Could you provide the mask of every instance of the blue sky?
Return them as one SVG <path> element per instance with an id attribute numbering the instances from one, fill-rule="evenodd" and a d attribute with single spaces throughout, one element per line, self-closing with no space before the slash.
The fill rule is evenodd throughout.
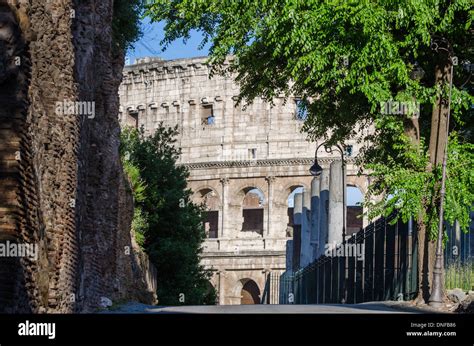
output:
<path id="1" fill-rule="evenodd" d="M 151 23 L 147 20 L 143 20 L 143 36 L 139 41 L 135 43 L 135 49 L 128 52 L 127 57 L 130 63 L 133 63 L 135 59 L 147 56 L 158 56 L 166 60 L 181 58 L 186 58 L 198 56 L 204 56 L 208 54 L 209 44 L 205 46 L 201 51 L 198 47 L 202 39 L 202 35 L 196 31 L 192 32 L 190 39 L 184 45 L 183 40 L 178 40 L 174 42 L 162 53 L 160 43 L 164 36 L 164 22 L 155 23 Z"/>

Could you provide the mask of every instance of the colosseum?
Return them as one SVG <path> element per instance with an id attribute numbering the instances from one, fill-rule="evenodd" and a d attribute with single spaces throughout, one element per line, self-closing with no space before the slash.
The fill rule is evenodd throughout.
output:
<path id="1" fill-rule="evenodd" d="M 123 82 L 120 89 L 121 106 L 119 115 L 121 124 L 139 127 L 143 126 L 147 133 L 152 133 L 160 121 L 169 126 L 178 125 L 179 135 L 177 144 L 183 149 L 180 164 L 187 166 L 190 172 L 188 183 L 193 192 L 195 202 L 200 203 L 204 202 L 207 208 L 206 239 L 203 250 L 202 263 L 213 271 L 212 283 L 218 292 L 219 304 L 245 304 L 260 303 L 263 299 L 265 289 L 273 292 L 267 302 L 277 303 L 278 295 L 277 278 L 286 268 L 285 255 L 287 241 L 293 238 L 293 197 L 295 193 L 311 188 L 312 177 L 307 169 L 313 164 L 316 144 L 309 142 L 301 131 L 305 114 L 299 110 L 299 99 L 279 97 L 269 103 L 257 98 L 251 105 L 237 105 L 238 86 L 230 77 L 216 76 L 210 77 L 210 70 L 205 57 L 166 61 L 156 58 L 138 59 L 134 65 L 125 66 Z M 356 176 L 357 170 L 351 158 L 357 154 L 357 142 L 344 143 L 349 148 L 347 162 L 347 185 L 358 188 L 362 194 L 366 192 L 367 184 L 366 178 Z M 340 158 L 322 150 L 318 155 L 320 164 L 326 169 L 332 161 Z"/>

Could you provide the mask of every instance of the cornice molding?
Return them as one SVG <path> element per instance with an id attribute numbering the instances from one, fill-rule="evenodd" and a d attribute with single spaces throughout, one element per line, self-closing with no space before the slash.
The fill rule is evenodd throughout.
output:
<path id="1" fill-rule="evenodd" d="M 191 163 L 179 164 L 179 166 L 183 166 L 191 170 L 202 169 L 228 168 L 251 167 L 285 166 L 298 166 L 302 165 L 306 166 L 310 165 L 314 162 L 314 158 L 289 158 L 287 159 L 271 159 L 257 160 L 235 161 L 217 161 L 203 162 Z M 328 165 L 332 162 L 339 159 L 335 158 L 324 157 L 326 158 L 318 158 L 318 162 L 324 165 Z M 354 163 L 354 159 L 346 159 L 346 163 Z"/>

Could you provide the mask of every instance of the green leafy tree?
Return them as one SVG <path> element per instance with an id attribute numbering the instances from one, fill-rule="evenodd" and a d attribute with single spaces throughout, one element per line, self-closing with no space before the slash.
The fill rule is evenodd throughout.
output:
<path id="1" fill-rule="evenodd" d="M 403 218 L 413 217 L 417 220 L 419 241 L 419 303 L 428 298 L 437 226 L 440 166 L 447 142 L 446 127 L 452 59 L 455 54 L 460 65 L 454 67 L 451 109 L 451 128 L 456 129 L 450 153 L 466 160 L 465 165 L 458 165 L 451 159 L 448 169 L 447 197 L 445 201 L 446 218 L 450 222 L 457 218 L 464 230 L 468 230 L 469 210 L 473 204 L 472 147 L 468 144 L 472 139 L 472 84 L 464 84 L 470 72 L 464 63 L 473 61 L 473 37 L 472 20 L 474 12 L 470 0 L 367 0 L 363 1 L 313 0 L 271 0 L 249 1 L 217 0 L 156 0 L 147 7 L 147 15 L 157 21 L 166 20 L 164 46 L 179 38 L 189 38 L 191 30 L 196 29 L 203 33 L 205 42 L 211 43 L 209 60 L 213 73 L 232 73 L 241 86 L 240 102 L 250 102 L 259 95 L 270 101 L 277 95 L 299 96 L 308 114 L 304 127 L 310 138 L 338 143 L 357 136 L 365 146 L 358 158 L 360 166 L 366 168 L 374 179 L 369 193 L 383 196 L 381 203 L 367 203 L 371 215 L 389 213 L 396 207 Z M 400 114 L 385 114 L 384 106 L 388 101 L 420 105 L 420 114 L 414 108 Z M 360 131 L 368 127 L 373 131 Z"/>
<path id="2" fill-rule="evenodd" d="M 133 47 L 133 44 L 141 37 L 142 33 L 140 21 L 142 17 L 145 5 L 145 0 L 114 0 L 113 9 L 113 14 L 112 29 L 114 48 L 118 51 L 125 51 Z"/>
<path id="3" fill-rule="evenodd" d="M 191 192 L 187 187 L 188 171 L 182 166 L 176 166 L 181 151 L 175 147 L 177 128 L 165 128 L 161 123 L 152 136 L 146 136 L 143 130 L 127 128 L 122 131 L 121 140 L 121 155 L 125 169 L 132 182 L 135 200 L 135 214 L 132 226 L 139 235 L 136 239 L 141 239 L 141 244 L 149 255 L 152 262 L 156 267 L 159 281 L 157 294 L 161 304 L 168 305 L 193 304 L 215 304 L 216 294 L 209 284 L 210 272 L 200 265 L 201 247 L 205 237 L 202 209 L 190 200 Z"/>

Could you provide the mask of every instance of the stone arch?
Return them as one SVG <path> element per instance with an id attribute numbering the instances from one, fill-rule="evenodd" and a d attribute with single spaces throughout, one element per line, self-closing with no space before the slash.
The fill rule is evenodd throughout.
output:
<path id="1" fill-rule="evenodd" d="M 250 236 L 257 236 L 255 235 L 263 236 L 265 221 L 265 211 L 266 199 L 262 190 L 254 186 L 248 186 L 239 191 L 238 196 L 241 201 L 241 208 L 242 222 L 240 230 L 240 235 L 245 237 Z"/>
<path id="2" fill-rule="evenodd" d="M 258 181 L 260 179 L 253 179 L 249 180 L 247 179 L 234 185 L 232 190 L 229 195 L 232 204 L 239 205 L 243 202 L 242 201 L 249 189 L 258 189 L 263 194 L 264 200 L 264 204 L 266 205 L 268 201 L 267 192 L 267 185 L 262 182 Z M 261 179 L 264 181 L 264 178 Z"/>
<path id="3" fill-rule="evenodd" d="M 243 305 L 260 304 L 261 294 L 260 289 L 255 281 L 251 279 L 247 278 L 245 279 L 240 280 L 241 285 L 240 296 L 240 304 Z"/>
<path id="4" fill-rule="evenodd" d="M 366 176 L 362 176 L 348 175 L 346 178 L 346 185 L 349 186 L 353 186 L 358 188 L 364 196 L 367 193 L 368 181 Z"/>
<path id="5" fill-rule="evenodd" d="M 221 200 L 221 196 L 219 192 L 219 189 L 210 182 L 209 182 L 195 186 L 189 186 L 192 188 L 193 194 L 192 199 L 193 197 L 193 201 L 199 201 L 199 192 L 205 190 L 212 190 L 215 195 Z"/>
<path id="6" fill-rule="evenodd" d="M 295 188 L 299 187 L 303 187 L 305 189 L 309 189 L 310 187 L 308 184 L 302 181 L 292 181 L 294 182 L 287 183 L 284 187 L 282 191 L 283 195 L 287 197 L 293 192 Z"/>
<path id="7" fill-rule="evenodd" d="M 299 187 L 303 187 L 305 190 L 310 188 L 310 184 L 309 186 L 306 182 L 300 180 L 296 180 L 285 184 L 281 190 L 276 194 L 275 193 L 275 197 L 274 201 L 279 204 L 287 206 L 288 202 L 287 200 L 289 195 L 293 192 L 295 188 Z"/>
<path id="8" fill-rule="evenodd" d="M 239 197 L 240 198 L 245 199 L 247 196 L 249 192 L 256 194 L 258 194 L 260 198 L 259 198 L 261 202 L 260 204 L 263 206 L 267 201 L 266 202 L 266 197 L 262 189 L 257 186 L 250 185 L 240 190 L 238 195 Z"/>
<path id="9" fill-rule="evenodd" d="M 347 203 L 348 206 L 353 206 L 358 205 L 362 203 L 364 198 L 364 194 L 362 190 L 356 185 L 349 183 L 346 184 L 347 198 L 348 198 Z"/>
<path id="10" fill-rule="evenodd" d="M 200 204 L 204 202 L 206 197 L 210 197 L 209 196 L 210 193 L 211 195 L 216 202 L 218 202 L 220 208 L 221 202 L 221 198 L 218 192 L 212 187 L 208 185 L 206 185 L 194 190 L 194 192 L 192 196 L 192 201 L 197 204 Z"/>
<path id="11" fill-rule="evenodd" d="M 209 187 L 205 187 L 195 192 L 193 196 L 193 202 L 200 205 L 204 205 L 204 212 L 205 216 L 204 225 L 207 238 L 217 238 L 219 233 L 219 216 L 221 208 L 221 201 L 216 191 Z"/>

